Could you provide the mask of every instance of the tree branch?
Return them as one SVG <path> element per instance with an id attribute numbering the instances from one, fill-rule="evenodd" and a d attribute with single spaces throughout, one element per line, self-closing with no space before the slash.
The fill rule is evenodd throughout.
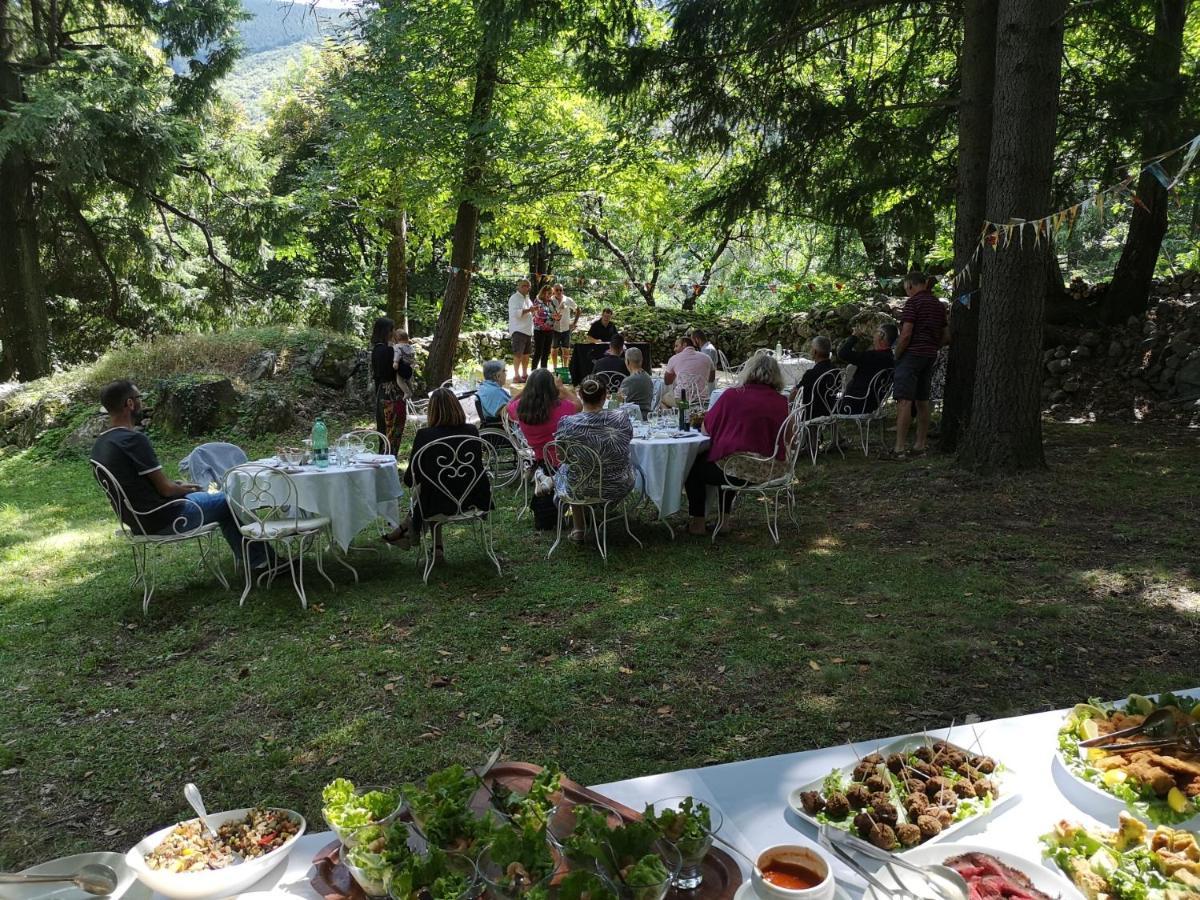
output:
<path id="1" fill-rule="evenodd" d="M 615 243 L 607 233 L 603 232 L 594 224 L 588 224 L 583 227 L 584 233 L 593 238 L 612 254 L 626 273 L 632 283 L 650 306 L 654 306 L 653 289 L 648 292 L 629 258 Z"/>
<path id="2" fill-rule="evenodd" d="M 56 190 L 78 228 L 80 235 L 92 254 L 109 284 L 110 298 L 108 313 L 109 318 L 116 319 L 123 302 L 123 297 L 118 280 L 107 260 L 99 237 L 84 215 L 78 200 L 70 190 L 56 186 Z"/>

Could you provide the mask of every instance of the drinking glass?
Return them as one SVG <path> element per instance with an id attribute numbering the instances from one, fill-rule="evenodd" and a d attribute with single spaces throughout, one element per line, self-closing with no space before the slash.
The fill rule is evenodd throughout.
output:
<path id="1" fill-rule="evenodd" d="M 679 812 L 687 802 L 693 814 L 700 809 L 708 812 L 709 822 L 701 835 L 673 834 L 669 828 L 664 828 L 664 839 L 671 843 L 679 852 L 681 861 L 680 869 L 672 884 L 681 890 L 693 890 L 703 883 L 702 863 L 712 846 L 713 836 L 722 826 L 723 818 L 720 812 L 708 804 L 689 796 L 674 796 L 655 801 L 652 805 L 657 817 L 665 811 Z"/>

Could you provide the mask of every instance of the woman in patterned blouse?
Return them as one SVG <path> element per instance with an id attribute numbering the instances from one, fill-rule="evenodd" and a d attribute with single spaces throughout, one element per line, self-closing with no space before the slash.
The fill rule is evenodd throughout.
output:
<path id="1" fill-rule="evenodd" d="M 557 425 L 555 441 L 580 443 L 596 452 L 600 460 L 600 471 L 573 471 L 570 465 L 561 465 L 554 477 L 557 496 L 598 497 L 610 502 L 619 502 L 633 489 L 634 479 L 630 458 L 630 445 L 632 438 L 632 423 L 625 413 L 604 408 L 608 392 L 600 380 L 589 377 L 578 387 L 583 412 L 564 417 Z M 584 541 L 585 508 L 573 505 L 571 541 Z"/>

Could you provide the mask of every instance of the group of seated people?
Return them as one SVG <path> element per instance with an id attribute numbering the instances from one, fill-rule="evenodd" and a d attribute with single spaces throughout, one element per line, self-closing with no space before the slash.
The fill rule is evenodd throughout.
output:
<path id="1" fill-rule="evenodd" d="M 547 369 L 534 369 L 518 398 L 506 389 L 506 365 L 500 360 L 486 361 L 476 399 L 482 426 L 497 425 L 505 415 L 530 446 L 536 466 L 536 496 L 593 497 L 617 502 L 633 491 L 635 479 L 629 452 L 633 434 L 631 419 L 624 411 L 606 408 L 611 394 L 639 409 L 643 419 L 653 413 L 655 387 L 637 348 L 626 348 L 619 333 L 610 339 L 608 352 L 596 361 L 594 374 L 573 390 Z M 815 362 L 788 396 L 782 392 L 784 381 L 778 362 L 768 354 L 755 354 L 745 364 L 735 387 L 724 390 L 704 415 L 703 429 L 711 441 L 692 466 L 685 483 L 692 534 L 704 534 L 707 486 L 743 484 L 769 476 L 774 460 L 783 460 L 787 441 L 780 431 L 795 402 L 811 417 L 873 411 L 879 404 L 876 375 L 893 367 L 897 327 L 884 323 L 875 331 L 870 349 L 859 349 L 853 335 L 838 348 L 837 358 L 856 367 L 839 401 L 837 378 L 822 378 L 835 369 L 828 337 L 813 338 L 810 351 Z M 100 396 L 113 424 L 94 445 L 91 458 L 104 465 L 121 486 L 138 516 L 122 509 L 121 516 L 142 533 L 168 533 L 215 521 L 240 559 L 242 537 L 222 494 L 166 479 L 146 435 L 134 426 L 142 417 L 141 394 L 131 382 L 110 383 Z M 403 547 L 427 518 L 469 508 L 485 511 L 491 508 L 490 479 L 478 476 L 484 460 L 480 457 L 460 474 L 470 482 L 463 504 L 453 497 L 453 483 L 424 468 L 438 465 L 436 453 L 419 466 L 421 451 L 433 442 L 480 438 L 479 427 L 467 422 L 458 396 L 445 387 L 430 394 L 426 425 L 416 432 L 404 483 L 422 494 L 414 515 L 383 538 Z M 687 386 L 700 386 L 707 396 L 715 380 L 717 352 L 702 330 L 679 339 L 663 373 L 663 405 L 674 405 Z M 595 450 L 600 463 L 600 471 L 547 457 L 546 447 L 555 440 Z M 251 565 L 257 569 L 276 564 L 268 549 L 256 544 L 251 551 Z M 573 510 L 570 540 L 584 539 L 584 512 Z M 441 554 L 440 534 L 435 536 L 435 554 Z M 723 503 L 732 503 L 732 492 L 722 492 Z M 432 489 L 439 479 L 449 491 Z M 722 465 L 736 455 L 736 465 Z"/>

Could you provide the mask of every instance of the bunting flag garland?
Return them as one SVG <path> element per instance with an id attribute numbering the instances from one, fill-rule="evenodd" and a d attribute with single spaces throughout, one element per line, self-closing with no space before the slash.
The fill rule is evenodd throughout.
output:
<path id="1" fill-rule="evenodd" d="M 1012 246 L 1015 231 L 1017 248 L 1023 251 L 1026 227 L 1032 229 L 1033 249 L 1039 249 L 1043 239 L 1051 245 L 1065 224 L 1069 238 L 1082 215 L 1090 209 L 1095 208 L 1102 227 L 1106 220 L 1106 202 L 1111 213 L 1111 197 L 1128 193 L 1133 204 L 1148 213 L 1150 209 L 1145 200 L 1137 195 L 1135 184 L 1142 173 L 1149 171 L 1167 192 L 1180 184 L 1200 153 L 1200 134 L 1187 142 L 1167 152 L 1138 164 L 1135 171 L 1131 169 L 1119 183 L 1097 190 L 1090 196 L 1074 204 L 1034 220 L 1014 218 L 1005 223 L 984 222 L 977 247 L 968 262 L 948 275 L 954 288 L 969 276 L 972 266 L 983 247 L 990 246 L 994 251 Z M 1173 178 L 1168 175 L 1163 163 L 1182 151 L 1184 155 L 1178 170 Z"/>

